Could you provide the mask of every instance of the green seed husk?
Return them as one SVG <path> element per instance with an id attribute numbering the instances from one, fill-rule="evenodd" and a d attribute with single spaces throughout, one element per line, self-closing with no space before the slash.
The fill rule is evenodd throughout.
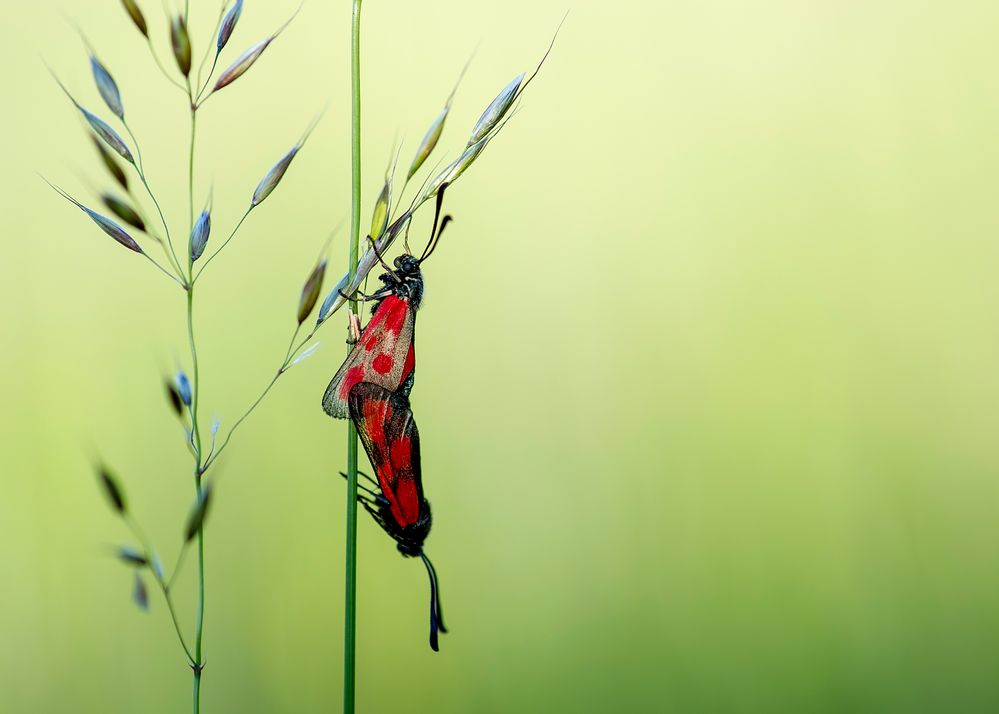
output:
<path id="1" fill-rule="evenodd" d="M 120 515 L 124 515 L 127 509 L 124 493 L 116 478 L 105 465 L 98 466 L 98 478 L 109 502 L 114 510 Z"/>
<path id="2" fill-rule="evenodd" d="M 166 380 L 166 385 L 167 397 L 172 409 L 179 418 L 183 415 L 183 407 L 181 395 L 172 380 Z"/>
<path id="3" fill-rule="evenodd" d="M 207 484 L 202 491 L 201 497 L 195 504 L 189 516 L 185 531 L 185 538 L 186 542 L 191 541 L 202 528 L 206 519 L 211 500 L 212 492 L 211 484 Z"/>
<path id="4" fill-rule="evenodd" d="M 192 66 L 192 48 L 189 33 L 183 16 L 178 16 L 171 22 L 171 44 L 174 56 L 181 72 L 185 77 L 189 77 Z"/>
<path id="5" fill-rule="evenodd" d="M 477 143 L 491 132 L 505 116 L 518 96 L 525 74 L 523 73 L 513 79 L 497 96 L 485 110 L 473 128 L 466 147 L 470 147 Z"/>
<path id="6" fill-rule="evenodd" d="M 136 570 L 133 589 L 133 600 L 139 608 L 145 611 L 148 610 L 149 606 L 148 591 L 141 575 Z"/>
<path id="7" fill-rule="evenodd" d="M 388 225 L 390 210 L 391 190 L 390 179 L 387 177 L 375 205 L 372 216 L 370 235 L 373 239 L 377 239 L 381 237 Z"/>
<path id="8" fill-rule="evenodd" d="M 301 293 L 297 311 L 297 320 L 300 325 L 308 318 L 317 303 L 321 290 L 327 264 L 327 260 L 323 259 L 312 272 L 304 285 Z"/>
<path id="9" fill-rule="evenodd" d="M 149 561 L 144 552 L 135 548 L 128 546 L 123 546 L 118 551 L 118 557 L 127 564 L 139 567 L 144 567 L 149 565 Z"/>
<path id="10" fill-rule="evenodd" d="M 108 235 L 127 248 L 138 253 L 143 253 L 142 249 L 130 234 L 114 221 L 86 207 L 60 188 L 46 181 L 53 189 L 84 212 Z"/>
<path id="11" fill-rule="evenodd" d="M 122 0 L 122 3 L 128 13 L 136 26 L 142 34 L 148 38 L 149 36 L 147 23 L 142 12 L 134 0 Z"/>
<path id="12" fill-rule="evenodd" d="M 407 180 L 411 179 L 422 166 L 433 151 L 437 144 L 442 134 L 443 128 L 451 107 L 450 102 L 436 118 L 427 131 L 415 155 L 407 174 Z"/>
<path id="13" fill-rule="evenodd" d="M 129 188 L 128 179 L 124 171 L 117 162 L 102 140 L 95 134 L 91 134 L 92 140 L 100 156 L 102 161 L 109 173 L 122 188 L 127 191 Z"/>
<path id="14" fill-rule="evenodd" d="M 105 206 L 115 215 L 123 221 L 141 231 L 145 233 L 146 227 L 142 219 L 131 205 L 111 194 L 106 193 L 101 195 L 101 199 Z"/>

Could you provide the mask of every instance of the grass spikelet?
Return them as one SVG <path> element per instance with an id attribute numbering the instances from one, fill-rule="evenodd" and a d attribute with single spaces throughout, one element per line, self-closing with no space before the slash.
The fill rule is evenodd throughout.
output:
<path id="1" fill-rule="evenodd" d="M 524 72 L 513 79 L 496 97 L 484 111 L 473 128 L 466 147 L 472 147 L 492 131 L 507 113 L 517 97 L 525 76 Z"/>
<path id="2" fill-rule="evenodd" d="M 225 70 L 220 74 L 211 92 L 216 92 L 234 82 L 251 68 L 270 45 L 290 24 L 301 9 L 301 5 L 297 11 L 276 31 L 268 37 L 247 50 Z M 219 42 L 222 38 L 220 33 Z"/>
<path id="3" fill-rule="evenodd" d="M 190 38 L 185 20 L 183 16 L 179 15 L 173 19 L 171 26 L 171 45 L 176 62 L 181 72 L 185 77 L 189 77 L 192 65 L 192 48 Z"/>
<path id="4" fill-rule="evenodd" d="M 231 37 L 241 15 L 243 7 L 243 0 L 238 0 L 225 16 L 221 24 L 217 40 L 217 53 L 221 53 Z"/>
<path id="5" fill-rule="evenodd" d="M 300 326 L 306 320 L 314 308 L 317 302 L 321 291 L 327 264 L 325 259 L 320 261 L 308 278 L 303 287 L 298 305 L 297 314 L 297 319 Z"/>
<path id="6" fill-rule="evenodd" d="M 210 207 L 206 207 L 198 217 L 193 228 L 190 239 L 190 254 L 192 262 L 198 260 L 204 252 L 211 232 L 211 211 Z"/>
<path id="7" fill-rule="evenodd" d="M 109 147 L 125 160 L 134 165 L 135 161 L 130 149 L 118 133 L 105 122 L 84 108 L 73 96 L 54 73 L 50 70 L 50 72 L 57 83 L 67 97 L 84 117 L 95 133 Z"/>
<path id="8" fill-rule="evenodd" d="M 383 187 L 376 201 L 372 216 L 370 235 L 373 239 L 377 239 L 381 237 L 388 225 L 390 215 L 391 183 L 390 179 L 386 177 Z"/>
<path id="9" fill-rule="evenodd" d="M 118 224 L 112 220 L 96 212 L 85 206 L 60 188 L 46 181 L 56 192 L 75 205 L 89 216 L 105 233 L 124 246 L 137 253 L 143 253 L 142 249 L 134 239 Z"/>
<path id="10" fill-rule="evenodd" d="M 138 549 L 128 546 L 123 546 L 117 550 L 118 558 L 127 564 L 138 567 L 144 567 L 149 565 L 149 561 L 144 553 Z"/>
<path id="11" fill-rule="evenodd" d="M 255 189 L 251 202 L 251 208 L 260 204 L 275 190 L 284 176 L 298 152 L 302 149 L 318 122 L 318 117 L 307 130 L 298 143 L 270 169 Z"/>
<path id="12" fill-rule="evenodd" d="M 144 611 L 148 611 L 149 603 L 148 590 L 139 572 L 137 571 L 134 578 L 133 595 L 133 599 L 137 606 Z"/>
<path id="13" fill-rule="evenodd" d="M 191 385 L 188 376 L 182 371 L 178 371 L 175 377 L 175 380 L 177 391 L 182 403 L 186 406 L 191 407 L 193 397 Z"/>
<path id="14" fill-rule="evenodd" d="M 120 515 L 125 515 L 127 511 L 126 502 L 123 490 L 119 484 L 117 479 L 106 466 L 102 465 L 98 467 L 98 477 L 107 498 L 113 509 Z"/>
<path id="15" fill-rule="evenodd" d="M 124 171 L 107 148 L 104 142 L 96 134 L 91 134 L 91 138 L 108 172 L 114 179 L 125 191 L 129 191 L 129 186 L 128 179 Z"/>
<path id="16" fill-rule="evenodd" d="M 198 532 L 203 526 L 210 506 L 213 489 L 209 482 L 203 489 L 200 497 L 195 504 L 189 516 L 185 530 L 185 542 L 189 542 L 194 539 Z"/>
<path id="17" fill-rule="evenodd" d="M 133 22 L 142 34 L 147 38 L 149 37 L 148 28 L 145 18 L 140 8 L 134 0 L 122 0 L 123 5 L 130 16 Z"/>
<path id="18" fill-rule="evenodd" d="M 123 221 L 142 232 L 146 231 L 145 223 L 132 206 L 123 200 L 109 193 L 105 193 L 101 195 L 101 202 L 115 215 Z"/>
<path id="19" fill-rule="evenodd" d="M 124 109 L 119 89 L 115 81 L 110 73 L 107 69 L 97 58 L 93 53 L 90 57 L 92 73 L 99 92 L 109 109 L 120 119 L 124 120 Z"/>

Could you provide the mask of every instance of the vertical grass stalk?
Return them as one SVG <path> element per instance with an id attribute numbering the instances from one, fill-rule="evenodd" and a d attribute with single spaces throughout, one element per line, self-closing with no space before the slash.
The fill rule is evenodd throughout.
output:
<path id="1" fill-rule="evenodd" d="M 344 714 L 353 714 L 355 709 L 356 617 L 357 496 L 358 447 L 356 430 L 351 420 L 348 427 L 347 499 L 345 578 L 344 684 Z M 356 276 L 359 256 L 359 241 L 361 214 L 361 115 L 360 42 L 361 0 L 353 0 L 351 35 L 352 155 L 352 188 L 351 225 L 349 255 L 349 275 L 351 284 Z M 350 308 L 355 316 L 360 312 L 358 302 L 352 302 Z"/>
<path id="2" fill-rule="evenodd" d="M 203 500 L 203 466 L 202 461 L 203 453 L 198 414 L 200 391 L 200 375 L 193 321 L 194 285 L 193 257 L 187 249 L 188 261 L 187 290 L 187 321 L 192 361 L 192 378 L 191 441 L 194 448 L 195 465 L 194 474 L 197 504 Z M 202 673 L 204 661 L 202 652 L 205 597 L 204 524 L 200 524 L 197 531 L 198 593 L 195 629 L 193 676 L 193 714 L 200 714 L 200 694 Z M 186 87 L 190 101 L 191 125 L 188 175 L 190 226 L 189 235 L 193 234 L 195 219 L 194 192 L 194 175 L 197 120 L 197 108 L 189 80 Z"/>

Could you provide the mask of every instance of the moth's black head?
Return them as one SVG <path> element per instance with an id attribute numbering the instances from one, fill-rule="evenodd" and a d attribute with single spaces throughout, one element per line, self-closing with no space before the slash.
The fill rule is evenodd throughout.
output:
<path id="1" fill-rule="evenodd" d="M 399 275 L 403 276 L 420 273 L 420 262 L 414 256 L 407 254 L 403 254 L 394 259 L 394 264 Z"/>
<path id="2" fill-rule="evenodd" d="M 397 257 L 394 261 L 394 270 L 380 275 L 379 279 L 393 294 L 410 302 L 414 309 L 418 309 L 423 296 L 423 279 L 419 261 L 409 254 L 404 254 Z"/>

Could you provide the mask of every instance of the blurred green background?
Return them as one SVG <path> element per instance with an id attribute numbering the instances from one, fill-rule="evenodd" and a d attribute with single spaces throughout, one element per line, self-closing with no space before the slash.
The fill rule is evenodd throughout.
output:
<path id="1" fill-rule="evenodd" d="M 585 2 L 574 3 L 554 52 L 513 121 L 449 195 L 456 222 L 426 270 L 427 296 L 419 320 L 419 377 L 412 397 L 423 436 L 425 484 L 436 518 L 428 549 L 441 575 L 449 633 L 436 656 L 426 645 L 427 576 L 365 517 L 360 524 L 359 707 L 364 712 L 991 712 L 999 710 L 999 487 L 995 412 L 999 399 L 999 207 L 998 6 L 993 2 Z M 87 200 L 105 179 L 75 113 L 45 72 L 43 57 L 88 107 L 101 110 L 81 42 L 66 17 L 77 20 L 119 82 L 153 180 L 176 226 L 186 223 L 185 106 L 155 69 L 117 0 L 5 3 L 0 45 L 6 79 L 0 180 L 3 476 L 0 503 L 0 710 L 7 712 L 186 712 L 191 679 L 159 597 L 145 615 L 129 603 L 130 575 L 107 551 L 129 537 L 104 504 L 89 466 L 98 454 L 120 471 L 134 509 L 170 563 L 193 495 L 183 439 L 162 397 L 162 377 L 187 362 L 182 293 L 46 188 L 38 172 Z M 331 712 L 341 705 L 345 426 L 324 416 L 318 400 L 343 354 L 343 319 L 323 327 L 323 350 L 285 377 L 227 451 L 209 529 L 204 712 Z M 215 190 L 215 241 L 229 230 L 261 177 L 327 102 L 327 116 L 280 186 L 202 283 L 196 317 L 203 362 L 203 415 L 231 424 L 277 366 L 291 330 L 299 288 L 330 228 L 349 213 L 348 2 L 313 1 L 249 74 L 204 107 L 196 196 Z M 533 67 L 568 5 L 550 0 L 366 2 L 364 23 L 364 211 L 368 215 L 395 141 L 404 141 L 404 165 L 476 46 L 439 151 L 455 156 L 481 110 L 513 75 Z M 297 1 L 248 2 L 227 60 L 283 23 Z M 192 0 L 196 53 L 208 40 L 217 2 Z M 181 619 L 191 625 L 195 582 L 190 563 L 177 588 Z M 157 43 L 167 54 L 160 2 L 143 2 Z M 334 263 L 346 263 L 345 231 L 331 245 Z"/>

